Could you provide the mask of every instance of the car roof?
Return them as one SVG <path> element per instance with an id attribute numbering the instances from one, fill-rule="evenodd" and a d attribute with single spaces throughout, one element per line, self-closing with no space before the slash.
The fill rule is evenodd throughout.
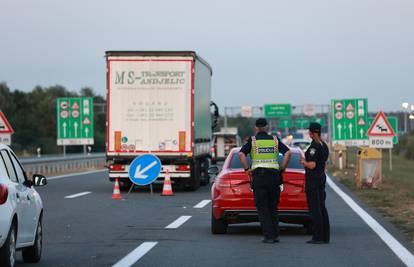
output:
<path id="1" fill-rule="evenodd" d="M 7 145 L 1 144 L 0 145 L 0 149 L 10 149 Z"/>

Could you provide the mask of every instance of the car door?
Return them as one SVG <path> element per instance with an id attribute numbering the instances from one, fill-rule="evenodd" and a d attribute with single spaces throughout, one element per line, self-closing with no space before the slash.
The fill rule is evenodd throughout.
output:
<path id="1" fill-rule="evenodd" d="M 37 224 L 37 214 L 38 208 L 37 210 L 36 203 L 34 193 L 34 188 L 29 187 L 24 184 L 27 179 L 26 175 L 22 167 L 15 154 L 11 151 L 9 151 L 10 157 L 12 161 L 17 177 L 19 181 L 19 185 L 18 185 L 21 189 L 20 193 L 22 202 L 26 206 L 24 207 L 25 211 L 23 225 L 26 237 L 24 242 L 32 242 L 34 241 Z"/>
<path id="2" fill-rule="evenodd" d="M 10 191 L 9 196 L 13 203 L 12 204 L 18 219 L 17 230 L 17 240 L 16 238 L 17 245 L 27 242 L 27 231 L 25 231 L 24 220 L 25 222 L 25 216 L 27 216 L 27 205 L 23 202 L 22 195 L 23 188 L 18 179 L 11 159 L 9 154 L 7 150 L 3 148 L 0 153 L 6 167 L 7 172 L 11 182 L 10 185 Z"/>

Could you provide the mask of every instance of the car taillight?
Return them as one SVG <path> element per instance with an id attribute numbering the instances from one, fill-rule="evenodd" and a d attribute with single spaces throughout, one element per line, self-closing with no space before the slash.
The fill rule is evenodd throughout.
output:
<path id="1" fill-rule="evenodd" d="M 117 164 L 113 165 L 110 165 L 110 170 L 117 171 L 121 171 L 125 170 L 125 167 L 122 165 Z"/>
<path id="2" fill-rule="evenodd" d="M 7 185 L 0 185 L 0 205 L 4 204 L 7 200 L 8 196 L 8 190 L 6 186 Z"/>
<path id="3" fill-rule="evenodd" d="M 217 188 L 230 188 L 231 186 L 231 180 L 229 179 L 218 179 L 217 181 L 216 179 L 216 184 Z"/>
<path id="4" fill-rule="evenodd" d="M 190 166 L 188 165 L 179 165 L 175 167 L 176 171 L 188 171 L 190 170 Z"/>

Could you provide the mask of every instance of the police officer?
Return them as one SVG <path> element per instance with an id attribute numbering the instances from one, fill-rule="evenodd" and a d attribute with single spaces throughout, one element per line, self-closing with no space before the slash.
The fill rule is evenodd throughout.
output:
<path id="1" fill-rule="evenodd" d="M 279 139 L 268 134 L 268 128 L 266 119 L 260 118 L 256 120 L 255 129 L 257 134 L 249 139 L 247 143 L 240 150 L 239 156 L 246 173 L 251 180 L 255 203 L 264 238 L 261 242 L 268 243 L 274 243 L 279 242 L 279 237 L 278 214 L 277 209 L 280 193 L 280 185 L 282 185 L 281 176 L 279 172 L 284 170 L 288 163 L 290 156 L 290 152 L 288 147 L 282 143 Z M 277 159 L 280 151 L 284 156 L 283 162 L 280 167 Z M 249 153 L 252 160 L 252 165 L 250 169 L 247 158 Z"/>
<path id="2" fill-rule="evenodd" d="M 313 223 L 313 236 L 311 240 L 307 241 L 307 243 L 314 244 L 320 244 L 329 243 L 330 239 L 330 231 L 329 218 L 325 203 L 326 197 L 325 186 L 326 182 L 325 165 L 329 155 L 329 150 L 325 142 L 321 141 L 321 125 L 318 123 L 311 123 L 309 127 L 309 134 L 312 139 L 312 142 L 305 154 L 305 159 L 300 159 L 305 168 L 306 183 L 305 188 L 307 200 Z"/>

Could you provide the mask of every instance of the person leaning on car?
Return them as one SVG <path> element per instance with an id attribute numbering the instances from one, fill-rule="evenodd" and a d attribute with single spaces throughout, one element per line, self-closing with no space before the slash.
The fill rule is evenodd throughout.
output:
<path id="1" fill-rule="evenodd" d="M 325 166 L 329 156 L 329 150 L 327 144 L 321 140 L 321 125 L 318 123 L 311 123 L 309 127 L 309 134 L 312 139 L 312 142 L 305 154 L 305 159 L 300 159 L 305 168 L 305 188 L 307 200 L 313 223 L 313 236 L 311 240 L 307 241 L 307 243 L 314 244 L 320 244 L 329 243 L 330 239 L 330 226 L 328 213 L 325 204 L 326 196 L 325 187 L 326 181 Z"/>
<path id="2" fill-rule="evenodd" d="M 272 243 L 279 242 L 279 237 L 278 214 L 277 210 L 280 194 L 280 189 L 279 185 L 282 185 L 282 179 L 280 173 L 284 171 L 288 163 L 290 156 L 290 152 L 288 147 L 282 143 L 279 139 L 268 134 L 268 128 L 266 119 L 260 118 L 256 120 L 255 129 L 257 134 L 249 139 L 247 143 L 240 149 L 239 156 L 246 173 L 252 181 L 252 186 L 255 203 L 257 210 L 260 223 L 264 237 L 262 242 L 267 243 Z M 283 162 L 280 167 L 277 160 L 279 153 L 285 154 Z M 250 154 L 252 161 L 252 167 L 250 168 L 246 156 Z"/>

